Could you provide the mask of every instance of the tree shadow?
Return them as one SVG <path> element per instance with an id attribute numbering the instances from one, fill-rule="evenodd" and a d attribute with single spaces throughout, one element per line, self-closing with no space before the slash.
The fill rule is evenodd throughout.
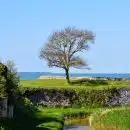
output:
<path id="1" fill-rule="evenodd" d="M 40 112 L 37 107 L 36 108 L 33 104 L 25 103 L 24 99 L 20 99 L 17 104 L 15 108 L 15 114 L 13 119 L 6 119 L 0 120 L 1 127 L 2 125 L 4 129 L 5 130 L 49 130 L 49 128 L 42 126 L 44 127 L 36 127 L 40 124 L 48 122 L 53 122 L 53 121 L 58 123 L 63 124 L 63 121 L 58 118 L 53 116 L 54 117 L 48 116 L 46 113 L 45 116 L 39 116 L 40 114 Z"/>
<path id="2" fill-rule="evenodd" d="M 94 86 L 97 85 L 95 86 L 102 85 L 108 85 L 108 82 L 105 80 L 96 79 L 96 80 L 82 79 L 81 80 L 77 80 L 71 81 L 71 83 L 69 84 L 74 85 L 87 86 Z"/>

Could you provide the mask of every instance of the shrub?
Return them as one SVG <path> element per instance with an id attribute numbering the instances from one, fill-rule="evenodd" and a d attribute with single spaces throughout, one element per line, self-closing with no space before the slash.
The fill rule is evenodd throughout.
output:
<path id="1" fill-rule="evenodd" d="M 112 89 L 99 90 L 95 90 L 77 89 L 53 89 L 35 88 L 24 88 L 23 92 L 23 96 L 31 99 L 31 101 L 38 103 L 44 102 L 45 101 L 48 105 L 48 106 L 52 106 L 49 103 L 55 104 L 55 102 L 60 104 L 62 107 L 62 102 L 68 101 L 70 105 L 70 106 L 74 107 L 78 106 L 76 107 L 94 106 L 105 106 L 106 101 L 114 94 L 112 93 L 117 93 L 118 91 L 118 90 L 114 88 Z M 40 100 L 37 99 L 41 98 L 40 99 Z"/>
<path id="2" fill-rule="evenodd" d="M 7 67 L 1 63 L 0 64 L 0 97 L 2 98 L 7 96 L 6 91 L 6 85 L 7 71 Z"/>
<path id="3" fill-rule="evenodd" d="M 15 64 L 11 61 L 7 61 L 5 65 L 4 66 L 1 62 L 0 65 L 0 96 L 1 98 L 6 97 L 8 97 L 8 102 L 9 104 L 13 104 L 15 99 L 17 98 L 20 91 L 19 90 L 19 79 L 16 68 L 15 69 Z"/>
<path id="4" fill-rule="evenodd" d="M 14 103 L 16 99 L 17 101 L 18 95 L 20 94 L 19 91 L 20 93 L 19 89 L 20 83 L 19 85 L 20 81 L 19 83 L 19 77 L 17 72 L 17 68 L 16 70 L 14 62 L 10 61 L 7 61 L 6 65 L 8 69 L 7 77 L 7 81 L 6 92 L 8 94 L 9 100 L 8 102 L 12 104 L 13 103 Z"/>

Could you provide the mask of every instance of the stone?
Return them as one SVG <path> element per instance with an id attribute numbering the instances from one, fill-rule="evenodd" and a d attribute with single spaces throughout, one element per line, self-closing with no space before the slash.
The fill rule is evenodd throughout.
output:
<path id="1" fill-rule="evenodd" d="M 118 90 L 118 93 L 113 94 L 113 96 L 107 100 L 106 104 L 109 106 L 122 105 L 130 105 L 130 88 L 122 88 Z"/>

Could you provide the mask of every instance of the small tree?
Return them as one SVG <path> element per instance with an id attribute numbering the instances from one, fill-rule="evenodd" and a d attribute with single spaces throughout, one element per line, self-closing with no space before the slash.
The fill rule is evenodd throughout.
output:
<path id="1" fill-rule="evenodd" d="M 6 84 L 7 82 L 6 87 L 6 92 L 8 96 L 8 104 L 14 104 L 15 100 L 17 100 L 18 96 L 20 92 L 19 90 L 20 82 L 19 77 L 17 72 L 17 68 L 16 70 L 15 66 L 14 62 L 13 62 L 9 60 L 6 62 L 7 69 L 8 67 L 7 77 Z"/>
<path id="2" fill-rule="evenodd" d="M 69 75 L 69 71 L 70 67 L 79 68 L 88 68 L 86 63 L 79 55 L 80 52 L 87 51 L 89 47 L 88 42 L 90 41 L 94 41 L 94 36 L 92 32 L 90 31 L 85 30 L 81 30 L 74 28 L 72 28 L 68 27 L 63 30 L 55 32 L 50 36 L 45 44 L 45 46 L 41 49 L 40 56 L 41 59 L 45 59 L 48 63 L 48 66 L 51 67 L 56 67 L 61 68 L 65 70 L 66 78 L 67 82 L 70 83 Z"/>

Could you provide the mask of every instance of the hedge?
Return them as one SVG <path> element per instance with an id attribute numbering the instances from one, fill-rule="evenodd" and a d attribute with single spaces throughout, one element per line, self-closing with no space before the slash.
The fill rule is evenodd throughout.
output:
<path id="1" fill-rule="evenodd" d="M 22 94 L 24 97 L 31 98 L 29 97 L 37 93 L 44 93 L 42 94 L 46 93 L 47 94 L 43 96 L 47 96 L 51 99 L 55 98 L 57 100 L 61 101 L 62 97 L 64 99 L 62 100 L 69 99 L 70 103 L 70 106 L 73 107 L 84 107 L 89 105 L 92 106 L 96 105 L 100 106 L 104 106 L 106 105 L 106 101 L 110 98 L 111 98 L 113 94 L 118 93 L 118 89 L 116 88 L 101 90 L 94 90 L 80 89 L 82 90 L 78 89 L 58 89 L 60 88 L 56 89 L 57 88 L 52 89 L 36 88 L 26 88 L 22 89 Z"/>

